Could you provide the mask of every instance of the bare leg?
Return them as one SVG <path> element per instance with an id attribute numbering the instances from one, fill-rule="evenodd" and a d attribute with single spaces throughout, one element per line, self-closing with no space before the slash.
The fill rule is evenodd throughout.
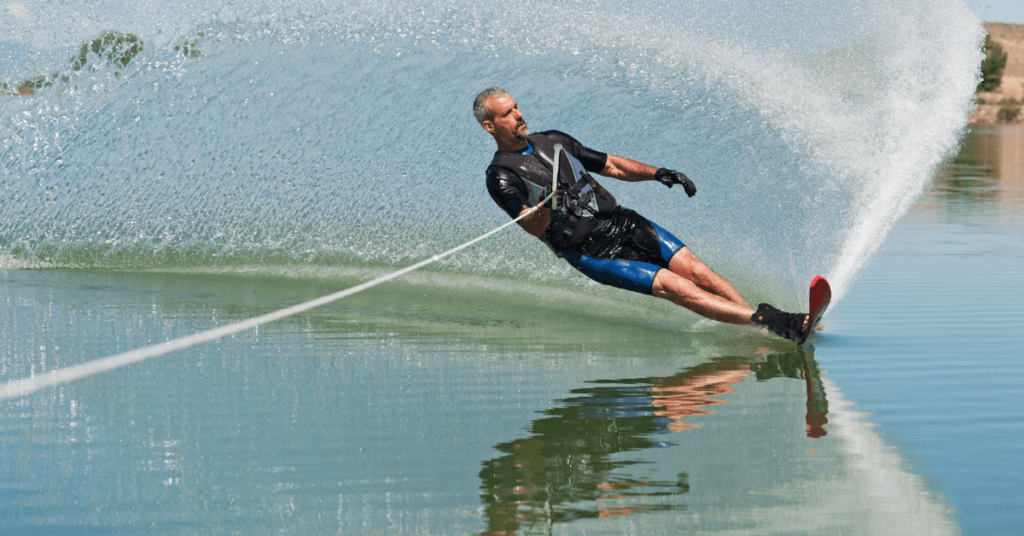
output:
<path id="1" fill-rule="evenodd" d="M 672 272 L 690 281 L 703 290 L 749 309 L 749 305 L 734 287 L 726 280 L 713 271 L 693 255 L 688 248 L 683 247 L 670 259 L 669 268 Z"/>
<path id="2" fill-rule="evenodd" d="M 652 294 L 670 301 L 708 318 L 718 321 L 744 325 L 752 324 L 751 317 L 756 312 L 730 283 L 713 271 L 693 255 L 687 248 L 683 247 L 670 259 L 669 270 L 662 269 L 656 275 L 652 289 Z M 804 324 L 808 321 L 810 317 L 805 317 Z"/>
<path id="3" fill-rule="evenodd" d="M 756 312 L 744 303 L 737 303 L 731 300 L 700 288 L 697 284 L 672 271 L 662 269 L 656 275 L 652 289 L 652 295 L 666 299 L 701 315 L 714 320 L 736 324 L 751 324 L 751 316 Z"/>

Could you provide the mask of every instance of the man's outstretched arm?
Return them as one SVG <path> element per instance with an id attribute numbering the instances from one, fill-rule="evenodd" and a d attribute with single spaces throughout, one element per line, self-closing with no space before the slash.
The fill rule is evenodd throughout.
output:
<path id="1" fill-rule="evenodd" d="M 626 158 L 618 156 L 612 154 L 608 154 L 605 166 L 598 174 L 629 182 L 637 182 L 641 181 L 654 180 L 657 169 L 651 166 Z"/>
<path id="2" fill-rule="evenodd" d="M 599 174 L 625 181 L 634 182 L 656 180 L 670 188 L 675 184 L 681 184 L 689 198 L 696 194 L 696 188 L 692 181 L 680 172 L 664 168 L 656 168 L 624 157 L 608 154 L 605 165 Z"/>

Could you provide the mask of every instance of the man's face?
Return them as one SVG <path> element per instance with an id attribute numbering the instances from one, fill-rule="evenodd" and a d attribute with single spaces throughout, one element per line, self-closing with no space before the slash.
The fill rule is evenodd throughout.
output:
<path id="1" fill-rule="evenodd" d="M 505 139 L 514 138 L 525 139 L 529 132 L 522 114 L 519 110 L 516 102 L 511 96 L 506 95 L 499 97 L 492 97 L 488 99 L 487 103 L 492 115 L 492 119 L 483 121 L 483 128 L 497 137 Z"/>

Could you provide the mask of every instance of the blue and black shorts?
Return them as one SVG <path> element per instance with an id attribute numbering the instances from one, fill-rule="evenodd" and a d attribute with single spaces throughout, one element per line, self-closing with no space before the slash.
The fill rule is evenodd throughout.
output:
<path id="1" fill-rule="evenodd" d="M 667 231 L 632 210 L 620 207 L 614 211 L 609 222 L 593 232 L 579 251 L 565 251 L 563 256 L 571 265 L 595 281 L 608 285 L 645 294 L 651 294 L 654 280 L 658 271 L 663 268 L 667 269 L 672 256 L 683 247 L 684 243 Z"/>

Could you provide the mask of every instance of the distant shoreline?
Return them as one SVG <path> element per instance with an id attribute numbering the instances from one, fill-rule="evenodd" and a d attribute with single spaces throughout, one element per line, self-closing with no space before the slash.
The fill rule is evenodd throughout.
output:
<path id="1" fill-rule="evenodd" d="M 979 92 L 977 96 L 978 104 L 972 112 L 970 119 L 970 125 L 1024 124 L 1024 72 L 1024 24 L 985 23 L 985 27 L 992 42 L 999 45 L 1008 57 L 1003 71 L 1000 86 L 991 92 Z M 1000 119 L 999 114 L 1002 109 L 1018 110 L 1016 119 L 1008 122 Z"/>
<path id="2" fill-rule="evenodd" d="M 30 97 L 34 96 L 35 92 L 35 87 L 25 86 L 27 87 L 19 87 L 14 91 L 6 90 L 0 91 L 0 98 L 9 97 Z"/>

